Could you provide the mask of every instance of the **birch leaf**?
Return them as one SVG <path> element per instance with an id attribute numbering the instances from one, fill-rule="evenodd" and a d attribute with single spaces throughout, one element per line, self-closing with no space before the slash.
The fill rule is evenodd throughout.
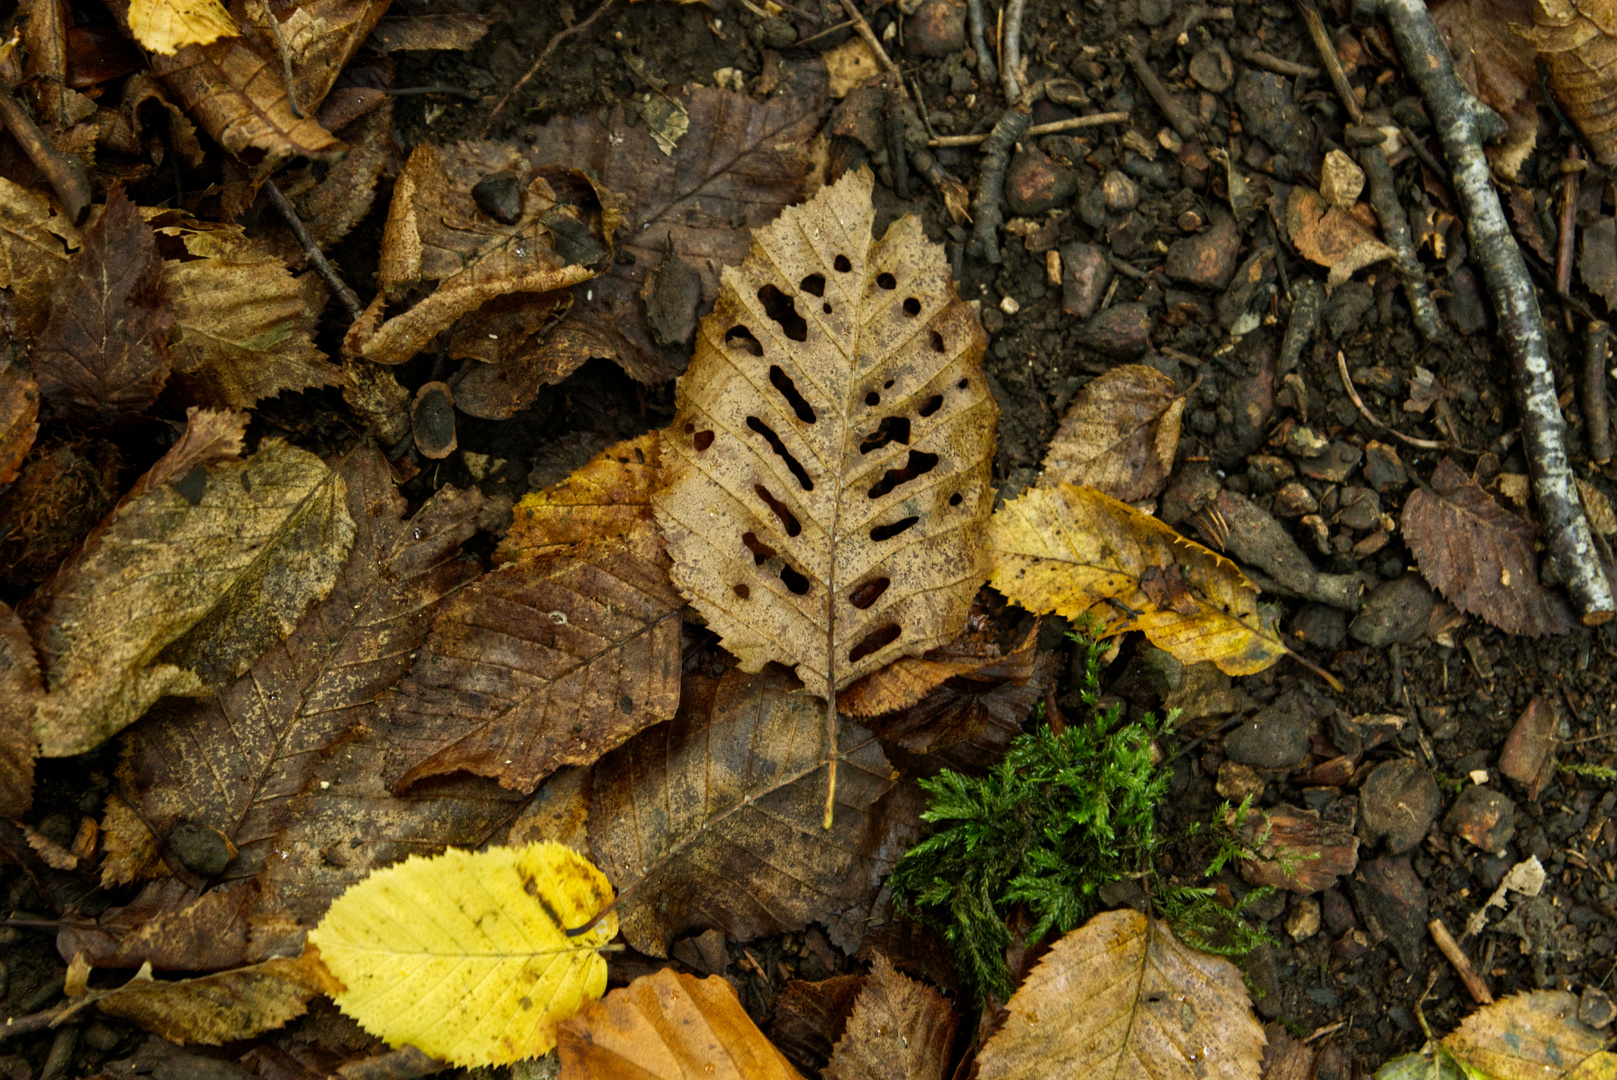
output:
<path id="1" fill-rule="evenodd" d="M 467 1067 L 506 1063 L 546 1053 L 556 1044 L 556 1025 L 605 991 L 608 966 L 598 950 L 617 935 L 617 917 L 610 912 L 593 921 L 613 900 L 611 888 L 599 870 L 572 850 L 548 840 L 521 848 L 495 848 L 477 854 L 453 849 L 434 859 L 415 858 L 372 875 L 339 898 L 309 938 L 345 990 L 333 996 L 343 1011 L 394 1047 L 408 1043 L 433 1056 Z M 595 921 L 587 933 L 568 934 Z"/>
<path id="2" fill-rule="evenodd" d="M 239 31 L 229 13 L 218 0 L 131 0 L 128 13 L 129 30 L 142 47 L 162 55 L 172 55 L 182 46 L 208 44 L 221 38 L 238 36 Z"/>
<path id="3" fill-rule="evenodd" d="M 1593 1080 L 1606 1080 L 1617 1075 L 1617 1057 L 1606 1049 L 1609 1040 L 1604 1033 L 1577 1020 L 1578 997 L 1566 991 L 1542 990 L 1515 994 L 1475 1011 L 1441 1042 L 1471 1080 L 1557 1080 L 1571 1076 Z"/>
<path id="4" fill-rule="evenodd" d="M 983 536 L 992 496 L 989 480 L 997 409 L 982 371 L 984 336 L 975 316 L 956 293 L 942 248 L 925 241 L 918 217 L 901 217 L 880 241 L 872 241 L 871 174 L 861 169 L 755 233 L 752 253 L 740 268 L 726 268 L 721 298 L 698 330 L 694 359 L 677 387 L 677 413 L 664 440 L 664 472 L 652 498 L 675 564 L 673 579 L 748 672 L 774 660 L 793 666 L 809 691 L 825 697 L 900 656 L 918 654 L 955 638 L 988 568 Z"/>
<path id="5" fill-rule="evenodd" d="M 1044 460 L 1039 487 L 1051 487 L 1060 482 L 1092 487 L 1123 502 L 1133 502 L 1159 494 L 1172 470 L 1186 398 L 1175 394 L 1173 380 L 1152 368 L 1135 364 L 1121 365 L 1092 380 L 1079 391 L 1054 437 Z"/>
<path id="6" fill-rule="evenodd" d="M 1160 521 L 1092 489 L 1063 484 L 1056 488 L 1028 490 L 994 514 L 990 535 L 994 564 L 991 584 L 1012 601 L 1038 614 L 1055 613 L 1074 620 L 1087 615 L 1097 620 L 1105 637 L 1136 629 L 1187 664 L 1210 660 L 1228 674 L 1251 674 L 1273 665 L 1288 650 L 1257 608 L 1258 591 L 1231 561 L 1185 538 Z"/>
<path id="7" fill-rule="evenodd" d="M 262 963 L 190 979 L 171 981 L 153 981 L 149 963 L 125 985 L 90 997 L 101 1011 L 130 1020 L 172 1042 L 222 1045 L 279 1027 L 306 1012 L 307 1002 L 318 994 L 335 992 L 340 986 L 322 966 L 318 953 L 310 948 L 300 958 L 268 960 Z"/>
<path id="8" fill-rule="evenodd" d="M 878 953 L 873 960 L 870 978 L 855 1003 L 844 1034 L 837 1044 L 828 1067 L 823 1073 L 825 1080 L 942 1080 L 951 1057 L 952 1044 L 958 1020 L 946 999 L 937 990 L 900 974 L 885 957 Z"/>

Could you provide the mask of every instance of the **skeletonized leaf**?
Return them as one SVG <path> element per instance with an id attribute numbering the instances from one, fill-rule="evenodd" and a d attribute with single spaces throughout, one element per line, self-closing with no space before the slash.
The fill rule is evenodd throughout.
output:
<path id="1" fill-rule="evenodd" d="M 698 1076 L 715 1080 L 801 1080 L 800 1076 L 763 1035 L 742 1008 L 730 984 L 718 976 L 700 979 L 666 968 L 609 994 L 604 1000 L 585 1006 L 578 1016 L 561 1024 L 557 1035 L 563 1080 L 682 1080 Z"/>
<path id="2" fill-rule="evenodd" d="M 17 476 L 38 432 L 39 426 L 37 422 L 40 402 L 39 388 L 27 369 L 7 359 L 0 361 L 0 486 L 11 483 Z"/>
<path id="3" fill-rule="evenodd" d="M 462 771 L 493 777 L 509 788 L 530 792 L 544 776 L 565 765 L 587 765 L 647 726 L 671 718 L 679 702 L 682 600 L 668 579 L 667 562 L 648 528 L 637 539 L 597 541 L 504 566 L 478 580 L 446 604 L 408 677 L 382 705 L 398 753 L 385 776 L 398 792 L 425 778 Z"/>
<path id="4" fill-rule="evenodd" d="M 64 272 L 68 262 L 68 251 L 78 246 L 79 234 L 64 214 L 55 210 L 47 196 L 0 177 L 0 287 L 12 290 L 19 331 L 32 338 L 43 330 L 51 310 L 50 295 L 56 279 Z"/>
<path id="5" fill-rule="evenodd" d="M 441 600 L 474 577 L 476 565 L 457 556 L 458 545 L 472 535 L 481 497 L 445 487 L 408 519 L 387 463 L 378 449 L 367 442 L 335 464 L 346 489 L 347 514 L 356 524 L 356 539 L 336 586 L 284 642 L 272 646 L 247 673 L 206 701 L 163 705 L 127 736 L 125 791 L 135 799 L 142 813 L 107 820 L 107 845 L 129 850 L 153 828 L 164 838 L 180 820 L 217 829 L 240 850 L 226 877 L 251 877 L 263 864 L 280 808 L 306 787 L 325 750 L 406 672 Z"/>
<path id="6" fill-rule="evenodd" d="M 1058 940 L 1010 999 L 1005 1026 L 984 1045 L 977 1059 L 980 1080 L 1008 1080 L 1056 1075 L 1136 1080 L 1257 1080 L 1265 1037 L 1255 1017 L 1239 970 L 1229 960 L 1186 947 L 1175 939 L 1165 923 L 1129 909 L 1105 912 Z"/>
<path id="7" fill-rule="evenodd" d="M 162 55 L 172 55 L 180 46 L 209 44 L 221 38 L 238 36 L 239 31 L 229 13 L 218 0 L 130 0 L 128 15 L 129 28 L 136 41 L 146 49 Z"/>
<path id="8" fill-rule="evenodd" d="M 1250 674 L 1269 667 L 1288 651 L 1258 610 L 1256 589 L 1231 561 L 1183 537 L 1163 523 L 1095 490 L 1062 484 L 1054 489 L 1029 489 L 994 513 L 991 531 L 994 567 L 991 583 L 1014 602 L 1037 613 L 1056 613 L 1073 620 L 1088 615 L 1098 620 L 1106 637 L 1136 629 L 1187 664 L 1210 659 L 1228 674 Z"/>
<path id="9" fill-rule="evenodd" d="M 49 692 L 35 713 L 44 756 L 67 756 L 90 750 L 135 720 L 163 694 L 200 694 L 235 677 L 274 642 L 289 634 L 308 605 L 329 592 L 352 542 L 355 527 L 344 505 L 344 482 L 314 455 L 271 439 L 247 460 L 220 460 L 194 438 L 219 415 L 193 411 L 189 434 L 157 462 L 131 493 L 94 531 L 79 555 L 36 596 L 41 614 L 35 625 Z M 240 427 L 222 433 L 226 452 L 239 440 Z"/>
<path id="10" fill-rule="evenodd" d="M 723 295 L 700 327 L 694 358 L 678 385 L 678 409 L 664 441 L 663 471 L 653 498 L 674 562 L 673 578 L 748 672 L 774 660 L 793 666 L 811 693 L 828 696 L 901 655 L 918 655 L 956 636 L 989 566 L 983 538 L 992 496 L 989 481 L 997 408 L 981 369 L 985 339 L 975 316 L 956 293 L 941 248 L 924 240 L 918 217 L 901 217 L 879 242 L 872 240 L 871 173 L 853 172 L 755 234 L 754 249 L 742 267 L 725 269 Z"/>
<path id="11" fill-rule="evenodd" d="M 1566 991 L 1540 990 L 1516 994 L 1476 1010 L 1440 1042 L 1472 1080 L 1556 1080 L 1573 1076 L 1590 1080 L 1605 1080 L 1617 1074 L 1617 1056 L 1607 1050 L 1608 1036 L 1578 1020 L 1578 997 Z"/>
<path id="12" fill-rule="evenodd" d="M 1175 394 L 1173 379 L 1145 365 L 1123 364 L 1094 379 L 1079 391 L 1051 442 L 1038 484 L 1041 488 L 1063 483 L 1092 487 L 1120 501 L 1134 502 L 1159 494 L 1172 468 L 1186 398 Z"/>
<path id="13" fill-rule="evenodd" d="M 217 1045 L 246 1038 L 281 1026 L 304 1013 L 311 997 L 338 992 L 340 986 L 323 967 L 317 951 L 311 948 L 297 959 L 274 959 L 258 964 L 191 979 L 172 981 L 153 981 L 149 964 L 122 987 L 88 996 L 101 1011 L 127 1019 L 172 1042 Z"/>
<path id="14" fill-rule="evenodd" d="M 142 413 L 155 403 L 170 373 L 169 332 L 175 315 L 161 292 L 163 265 L 151 230 L 121 187 L 113 189 L 99 218 L 84 232 L 82 245 L 53 289 L 50 320 L 36 344 L 34 368 L 42 394 L 69 418 L 107 423 Z"/>
<path id="15" fill-rule="evenodd" d="M 887 959 L 878 953 L 873 960 L 870 978 L 855 1003 L 846 1028 L 823 1075 L 828 1080 L 940 1080 L 950 1062 L 952 1043 L 958 1019 L 945 998 L 938 991 L 898 973 Z"/>
<path id="16" fill-rule="evenodd" d="M 339 898 L 309 937 L 331 971 L 347 988 L 333 995 L 340 1008 L 394 1047 L 406 1042 L 429 1054 L 462 1066 L 502 1064 L 545 1053 L 556 1044 L 556 1024 L 605 991 L 608 965 L 598 950 L 617 935 L 617 918 L 609 911 L 587 931 L 570 937 L 567 931 L 589 926 L 614 898 L 604 875 L 582 856 L 552 841 L 519 848 L 496 848 L 476 854 L 453 849 L 434 859 L 415 858 L 372 875 Z"/>
<path id="17" fill-rule="evenodd" d="M 592 852 L 618 889 L 623 934 L 633 947 L 652 956 L 665 956 L 669 940 L 686 929 L 718 927 L 737 940 L 794 930 L 864 901 L 893 862 L 916 823 L 882 813 L 877 801 L 892 787 L 889 764 L 871 733 L 849 722 L 839 722 L 840 770 L 832 828 L 822 829 L 826 780 L 823 706 L 802 693 L 796 681 L 776 670 L 750 676 L 731 670 L 714 683 L 687 678 L 679 714 L 667 724 L 645 731 L 603 758 L 595 768 L 589 828 Z"/>
<path id="18" fill-rule="evenodd" d="M 558 484 L 524 497 L 513 509 L 513 522 L 496 555 L 506 560 L 542 554 L 583 541 L 626 536 L 653 521 L 650 493 L 660 465 L 662 432 L 654 431 L 607 448 Z"/>
<path id="19" fill-rule="evenodd" d="M 1424 487 L 1412 492 L 1404 506 L 1400 528 L 1426 579 L 1460 610 L 1480 617 L 1508 632 L 1537 636 L 1572 632 L 1579 626 L 1564 596 L 1543 586 L 1537 574 L 1536 532 L 1528 523 L 1506 510 L 1450 459 L 1445 458 L 1433 473 L 1429 491 Z"/>
<path id="20" fill-rule="evenodd" d="M 0 815 L 12 819 L 21 818 L 31 805 L 35 755 L 38 745 L 33 734 L 33 714 L 43 690 L 37 658 L 27 631 L 11 608 L 0 602 Z"/>

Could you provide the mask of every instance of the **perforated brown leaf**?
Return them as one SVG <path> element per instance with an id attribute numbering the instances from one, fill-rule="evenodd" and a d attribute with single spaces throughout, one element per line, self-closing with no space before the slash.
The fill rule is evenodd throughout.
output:
<path id="1" fill-rule="evenodd" d="M 855 1003 L 845 1031 L 823 1076 L 828 1080 L 941 1080 L 950 1063 L 953 1037 L 959 1020 L 945 998 L 937 990 L 898 973 L 884 956 L 877 954 L 873 960 L 870 977 Z"/>
<path id="2" fill-rule="evenodd" d="M 410 674 L 381 706 L 397 751 L 385 776 L 398 792 L 427 777 L 463 771 L 495 778 L 507 787 L 526 792 L 563 765 L 587 765 L 643 728 L 672 717 L 679 702 L 682 600 L 668 579 L 667 561 L 649 527 L 626 540 L 602 540 L 507 565 L 483 577 L 452 599 L 438 616 Z"/>
<path id="3" fill-rule="evenodd" d="M 794 666 L 810 692 L 828 696 L 901 655 L 916 655 L 954 638 L 987 571 L 985 535 L 997 408 L 982 373 L 983 334 L 974 314 L 956 294 L 942 249 L 925 241 L 917 217 L 900 218 L 880 241 L 872 240 L 871 174 L 861 169 L 756 233 L 754 250 L 742 267 L 726 269 L 724 292 L 700 328 L 694 358 L 678 386 L 678 411 L 664 439 L 664 470 L 653 500 L 673 558 L 675 581 L 749 672 L 773 660 Z"/>
<path id="4" fill-rule="evenodd" d="M 641 952 L 665 957 L 669 940 L 688 929 L 717 927 L 736 940 L 789 931 L 866 901 L 899 853 L 915 838 L 916 822 L 877 804 L 892 786 L 890 766 L 870 732 L 848 721 L 839 722 L 838 747 L 842 761 L 832 828 L 821 828 L 826 781 L 822 705 L 803 694 L 797 681 L 774 668 L 751 677 L 733 669 L 717 681 L 687 677 L 676 719 L 644 732 L 602 759 L 595 768 L 589 830 L 595 860 L 618 889 L 620 922 L 626 940 Z"/>
<path id="5" fill-rule="evenodd" d="M 1573 632 L 1579 625 L 1562 593 L 1543 587 L 1537 572 L 1536 533 L 1532 526 L 1502 507 L 1455 463 L 1446 457 L 1433 473 L 1430 489 L 1418 488 L 1405 503 L 1400 526 L 1425 578 L 1459 609 L 1482 618 L 1508 632 L 1535 636 Z"/>
<path id="6" fill-rule="evenodd" d="M 1548 64 L 1547 82 L 1556 100 L 1587 139 L 1598 160 L 1605 165 L 1617 164 L 1617 90 L 1613 81 L 1617 71 L 1617 5 L 1610 0 L 1540 0 L 1532 6 L 1532 26 L 1516 26 Z"/>
<path id="7" fill-rule="evenodd" d="M 1061 482 L 1089 486 L 1123 502 L 1134 502 L 1156 495 L 1163 487 L 1172 468 L 1186 398 L 1175 393 L 1173 380 L 1148 366 L 1124 363 L 1092 380 L 1079 391 L 1053 438 L 1045 458 L 1038 486 L 1049 487 Z"/>
<path id="8" fill-rule="evenodd" d="M 514 507 L 512 524 L 496 555 L 504 560 L 541 555 L 578 543 L 605 538 L 623 537 L 653 522 L 650 494 L 660 466 L 662 432 L 654 431 L 609 447 L 559 483 L 524 497 Z"/>
<path id="9" fill-rule="evenodd" d="M 169 334 L 175 314 L 161 292 L 163 265 L 152 233 L 137 208 L 120 187 L 113 190 L 97 219 L 84 231 L 82 246 L 53 286 L 50 320 L 35 345 L 34 370 L 42 393 L 62 415 L 78 421 L 104 424 L 141 414 L 155 403 L 170 373 Z"/>

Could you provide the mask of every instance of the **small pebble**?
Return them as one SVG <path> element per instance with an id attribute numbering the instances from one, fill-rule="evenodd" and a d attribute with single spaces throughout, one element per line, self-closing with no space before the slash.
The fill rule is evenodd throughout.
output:
<path id="1" fill-rule="evenodd" d="M 509 225 L 519 220 L 522 212 L 522 191 L 515 177 L 507 172 L 485 178 L 472 188 L 472 196 L 479 209 L 498 222 Z"/>
<path id="2" fill-rule="evenodd" d="M 1234 82 L 1234 66 L 1230 56 L 1221 44 L 1213 44 L 1195 54 L 1190 61 L 1188 68 L 1191 78 L 1204 89 L 1216 94 L 1227 90 Z"/>
<path id="3" fill-rule="evenodd" d="M 1038 216 L 1071 199 L 1076 189 L 1076 182 L 1071 170 L 1059 164 L 1036 147 L 1027 147 L 1015 155 L 1006 174 L 1005 185 L 1006 202 L 1012 213 L 1021 216 Z"/>
<path id="4" fill-rule="evenodd" d="M 1322 168 L 1320 193 L 1329 204 L 1345 210 L 1350 209 L 1357 201 L 1365 185 L 1365 174 L 1347 154 L 1340 150 L 1333 150 L 1326 155 Z"/>
<path id="5" fill-rule="evenodd" d="M 1309 939 L 1317 933 L 1321 924 L 1321 906 L 1319 900 L 1311 896 L 1298 898 L 1293 904 L 1284 924 L 1286 932 L 1294 941 L 1299 942 Z"/>
<path id="6" fill-rule="evenodd" d="M 966 45 L 966 5 L 955 0 L 923 0 L 906 25 L 905 46 L 908 51 L 920 56 L 938 58 L 961 51 Z"/>
<path id="7" fill-rule="evenodd" d="M 1102 181 L 1102 191 L 1106 208 L 1113 212 L 1121 212 L 1134 209 L 1138 205 L 1139 197 L 1138 188 L 1134 181 L 1120 171 L 1114 169 L 1108 171 Z"/>
<path id="8" fill-rule="evenodd" d="M 1488 786 L 1474 785 L 1464 789 L 1442 822 L 1447 831 L 1468 841 L 1480 850 L 1498 855 L 1516 834 L 1516 813 L 1514 803 L 1502 793 Z"/>
<path id="9" fill-rule="evenodd" d="M 1579 1020 L 1591 1027 L 1598 1029 L 1608 1027 L 1617 1016 L 1617 1007 L 1608 993 L 1596 987 L 1585 987 L 1580 999 L 1578 1014 Z"/>
<path id="10" fill-rule="evenodd" d="M 1071 243 L 1060 247 L 1062 271 L 1062 311 L 1083 319 L 1091 318 L 1096 312 L 1115 273 L 1104 250 L 1094 245 Z"/>

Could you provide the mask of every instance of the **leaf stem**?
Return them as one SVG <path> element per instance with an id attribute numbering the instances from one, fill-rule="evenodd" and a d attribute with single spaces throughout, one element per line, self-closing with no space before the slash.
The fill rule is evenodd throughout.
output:
<path id="1" fill-rule="evenodd" d="M 834 690 L 828 695 L 827 702 L 826 721 L 828 776 L 826 800 L 822 825 L 824 830 L 829 831 L 832 827 L 837 781 L 837 764 L 838 760 L 836 739 L 837 705 L 836 695 Z"/>

